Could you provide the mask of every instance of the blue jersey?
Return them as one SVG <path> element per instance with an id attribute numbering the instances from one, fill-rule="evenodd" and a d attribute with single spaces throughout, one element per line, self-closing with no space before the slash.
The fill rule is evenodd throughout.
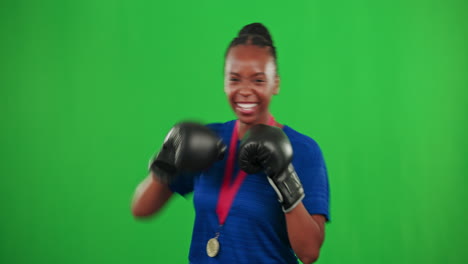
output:
<path id="1" fill-rule="evenodd" d="M 209 169 L 199 173 L 181 174 L 170 186 L 171 190 L 182 195 L 193 192 L 193 200 L 196 213 L 189 256 L 190 264 L 205 263 L 298 263 L 288 238 L 285 216 L 276 193 L 268 181 L 265 173 L 251 174 L 246 177 L 233 201 L 225 223 L 221 228 L 216 213 L 216 208 L 225 170 L 227 158 L 227 153 L 222 161 L 215 162 Z M 292 162 L 305 191 L 305 197 L 302 202 L 310 214 L 322 214 L 330 222 L 329 207 L 329 187 L 326 166 L 319 146 L 313 139 L 300 133 L 285 125 L 283 130 L 291 142 L 294 154 Z M 227 122 L 208 125 L 222 140 L 229 147 L 235 120 Z M 220 251 L 216 257 L 209 257 L 206 252 L 207 241 L 215 236 L 219 232 Z M 236 159 L 232 181 L 237 175 L 239 169 Z"/>

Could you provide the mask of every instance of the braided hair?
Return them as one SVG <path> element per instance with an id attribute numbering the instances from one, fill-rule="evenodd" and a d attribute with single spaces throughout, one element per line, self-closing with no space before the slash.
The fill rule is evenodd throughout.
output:
<path id="1" fill-rule="evenodd" d="M 269 32 L 267 28 L 263 24 L 259 23 L 252 23 L 245 26 L 239 31 L 238 36 L 233 39 L 230 44 L 226 52 L 226 56 L 231 48 L 238 45 L 254 45 L 262 47 L 268 47 L 269 52 L 273 57 L 277 69 L 277 60 L 276 49 L 274 45 L 273 46 L 273 41 Z"/>

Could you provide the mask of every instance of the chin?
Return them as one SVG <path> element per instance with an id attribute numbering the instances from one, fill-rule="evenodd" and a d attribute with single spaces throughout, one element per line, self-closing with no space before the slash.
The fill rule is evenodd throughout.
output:
<path id="1" fill-rule="evenodd" d="M 258 122 L 258 115 L 253 114 L 251 115 L 247 115 L 239 113 L 236 113 L 236 115 L 239 121 L 243 123 L 251 125 L 252 124 L 254 124 Z"/>
<path id="2" fill-rule="evenodd" d="M 238 117 L 238 120 L 242 123 L 249 125 L 252 125 L 256 123 L 255 120 L 256 119 L 250 118 L 246 118 Z"/>

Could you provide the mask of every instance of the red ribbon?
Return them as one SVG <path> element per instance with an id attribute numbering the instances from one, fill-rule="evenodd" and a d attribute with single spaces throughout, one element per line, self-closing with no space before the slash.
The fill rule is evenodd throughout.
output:
<path id="1" fill-rule="evenodd" d="M 241 170 L 238 173 L 234 183 L 231 184 L 234 169 L 235 155 L 237 147 L 238 135 L 239 121 L 237 120 L 234 127 L 232 134 L 227 162 L 224 175 L 222 186 L 220 192 L 218 201 L 216 211 L 220 225 L 224 224 L 235 197 L 247 174 L 247 173 Z M 275 122 L 273 117 L 270 114 L 268 125 L 274 126 Z"/>

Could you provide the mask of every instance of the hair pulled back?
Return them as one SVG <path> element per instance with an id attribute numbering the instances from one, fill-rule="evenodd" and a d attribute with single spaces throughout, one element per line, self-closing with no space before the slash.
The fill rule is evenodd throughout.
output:
<path id="1" fill-rule="evenodd" d="M 272 38 L 267 28 L 263 24 L 259 23 L 252 23 L 245 26 L 239 31 L 238 36 L 233 39 L 227 49 L 226 54 L 227 55 L 230 49 L 235 46 L 240 45 L 254 45 L 262 47 L 268 47 L 269 52 L 273 57 L 276 65 L 277 58 L 276 49 L 274 45 Z"/>

